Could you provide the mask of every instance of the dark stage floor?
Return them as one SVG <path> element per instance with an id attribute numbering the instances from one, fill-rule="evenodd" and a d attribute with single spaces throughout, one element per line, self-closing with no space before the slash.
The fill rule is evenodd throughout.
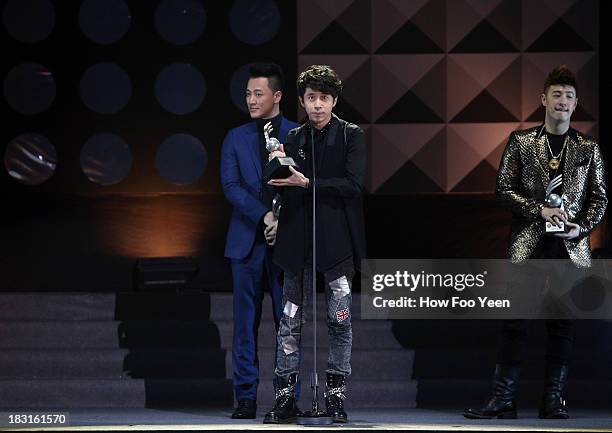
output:
<path id="1" fill-rule="evenodd" d="M 576 411 L 572 412 L 572 420 L 538 420 L 536 410 L 525 410 L 519 414 L 521 418 L 516 420 L 467 420 L 455 412 L 447 410 L 401 409 L 354 409 L 349 412 L 352 422 L 345 425 L 334 425 L 327 429 L 387 430 L 450 431 L 601 431 L 612 432 L 612 410 L 607 412 L 600 411 L 596 412 Z M 148 409 L 85 408 L 69 410 L 69 426 L 50 428 L 36 428 L 40 430 L 119 431 L 139 431 L 214 430 L 295 430 L 311 428 L 294 425 L 263 425 L 262 420 L 266 408 L 262 408 L 256 420 L 237 422 L 229 418 L 232 409 L 180 409 L 166 410 Z M 9 430 L 18 430 L 23 427 L 13 426 Z M 12 411 L 3 411 L 4 418 Z M 0 429 L 7 429 L 5 424 Z M 28 430 L 35 429 L 30 426 Z"/>

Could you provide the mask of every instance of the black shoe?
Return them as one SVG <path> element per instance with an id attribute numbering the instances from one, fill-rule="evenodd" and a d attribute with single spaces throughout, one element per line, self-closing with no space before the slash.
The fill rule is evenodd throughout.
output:
<path id="1" fill-rule="evenodd" d="M 338 423 L 348 423 L 348 417 L 343 405 L 344 399 L 346 399 L 346 377 L 343 375 L 326 373 L 326 389 L 324 394 L 325 398 L 326 408 L 327 415 L 333 418 L 333 422 Z"/>
<path id="2" fill-rule="evenodd" d="M 569 419 L 568 409 L 565 400 L 562 394 L 567 380 L 568 368 L 566 365 L 559 365 L 547 364 L 545 391 L 542 400 L 539 413 L 539 418 L 544 419 Z"/>
<path id="3" fill-rule="evenodd" d="M 518 377 L 520 373 L 520 368 L 501 364 L 497 364 L 495 369 L 493 385 L 493 395 L 484 407 L 476 408 L 468 408 L 463 412 L 464 417 L 472 419 L 490 419 L 494 418 L 507 419 L 517 419 L 517 414 L 515 402 L 516 386 Z"/>
<path id="4" fill-rule="evenodd" d="M 255 400 L 245 399 L 241 399 L 243 400 L 239 400 L 238 405 L 232 414 L 231 419 L 256 419 L 256 410 L 257 408 Z"/>
<path id="5" fill-rule="evenodd" d="M 294 373 L 287 378 L 276 376 L 275 381 L 275 404 L 271 411 L 266 414 L 262 423 L 277 424 L 282 424 L 295 422 L 298 412 L 295 399 L 295 391 L 298 374 Z"/>

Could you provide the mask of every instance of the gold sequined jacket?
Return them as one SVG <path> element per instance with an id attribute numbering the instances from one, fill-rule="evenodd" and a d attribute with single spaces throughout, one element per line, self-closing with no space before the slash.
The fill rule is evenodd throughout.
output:
<path id="1" fill-rule="evenodd" d="M 549 181 L 548 152 L 543 125 L 537 127 L 513 132 L 506 146 L 501 160 L 497 178 L 496 193 L 498 198 L 511 209 L 513 215 L 509 256 L 510 260 L 515 263 L 525 261 L 530 257 L 542 236 L 546 236 L 544 232 L 544 221 L 539 213 L 545 198 L 545 191 Z M 586 267 L 591 266 L 591 256 L 589 235 L 604 216 L 607 203 L 604 162 L 597 141 L 570 127 L 564 159 L 562 193 L 565 200 L 565 209 L 569 221 L 576 223 L 580 226 L 580 235 L 576 238 L 564 241 L 569 257 L 577 266 Z"/>

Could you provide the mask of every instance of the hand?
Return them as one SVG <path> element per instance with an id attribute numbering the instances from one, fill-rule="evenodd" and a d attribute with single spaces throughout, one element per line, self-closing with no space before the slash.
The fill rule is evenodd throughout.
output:
<path id="1" fill-rule="evenodd" d="M 567 215 L 565 211 L 559 208 L 544 207 L 540 213 L 543 219 L 550 222 L 558 227 L 561 227 L 560 221 L 567 222 Z"/>
<path id="2" fill-rule="evenodd" d="M 296 170 L 292 166 L 288 166 L 292 174 L 291 176 L 285 179 L 273 179 L 268 182 L 269 185 L 276 186 L 299 186 L 305 188 L 307 188 L 309 184 L 309 179 L 305 177 L 302 173 Z"/>
<path id="3" fill-rule="evenodd" d="M 286 155 L 286 153 L 284 151 L 284 145 L 282 144 L 280 144 L 280 148 L 275 151 L 269 153 L 268 159 L 269 161 L 276 157 L 285 157 Z"/>
<path id="4" fill-rule="evenodd" d="M 273 223 L 265 228 L 264 233 L 265 239 L 267 244 L 273 246 L 275 243 L 276 236 L 278 224 L 278 220 L 275 220 Z"/>
<path id="5" fill-rule="evenodd" d="M 568 240 L 573 239 L 579 236 L 580 232 L 580 226 L 577 224 L 570 222 L 565 222 L 566 226 L 570 230 L 566 233 L 554 233 L 553 236 Z"/>
<path id="6" fill-rule="evenodd" d="M 276 219 L 272 211 L 268 211 L 265 215 L 263 221 L 266 228 L 271 225 L 273 224 Z"/>

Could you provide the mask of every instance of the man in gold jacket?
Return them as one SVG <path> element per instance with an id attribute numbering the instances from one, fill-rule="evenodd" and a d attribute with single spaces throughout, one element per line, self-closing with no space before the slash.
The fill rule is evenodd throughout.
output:
<path id="1" fill-rule="evenodd" d="M 574 74 L 564 65 L 554 69 L 547 77 L 541 99 L 546 112 L 544 125 L 512 133 L 505 150 L 499 168 L 496 191 L 498 198 L 511 209 L 513 215 L 509 257 L 513 263 L 520 263 L 530 259 L 570 259 L 577 267 L 589 267 L 591 263 L 589 235 L 603 218 L 607 203 L 604 164 L 598 142 L 570 127 L 570 119 L 577 105 L 577 87 Z M 493 394 L 483 407 L 465 409 L 464 416 L 468 418 L 516 418 L 515 392 L 526 343 L 528 321 L 524 320 L 506 320 L 503 324 L 493 383 Z M 546 323 L 548 335 L 545 388 L 538 417 L 564 419 L 569 417 L 566 403 L 562 394 L 565 386 L 573 337 L 571 319 L 548 319 Z M 547 204 L 545 195 L 548 185 L 558 185 L 550 192 L 563 200 L 563 207 L 552 207 Z M 547 235 L 544 227 L 545 221 L 557 226 L 565 223 L 566 231 Z"/>

